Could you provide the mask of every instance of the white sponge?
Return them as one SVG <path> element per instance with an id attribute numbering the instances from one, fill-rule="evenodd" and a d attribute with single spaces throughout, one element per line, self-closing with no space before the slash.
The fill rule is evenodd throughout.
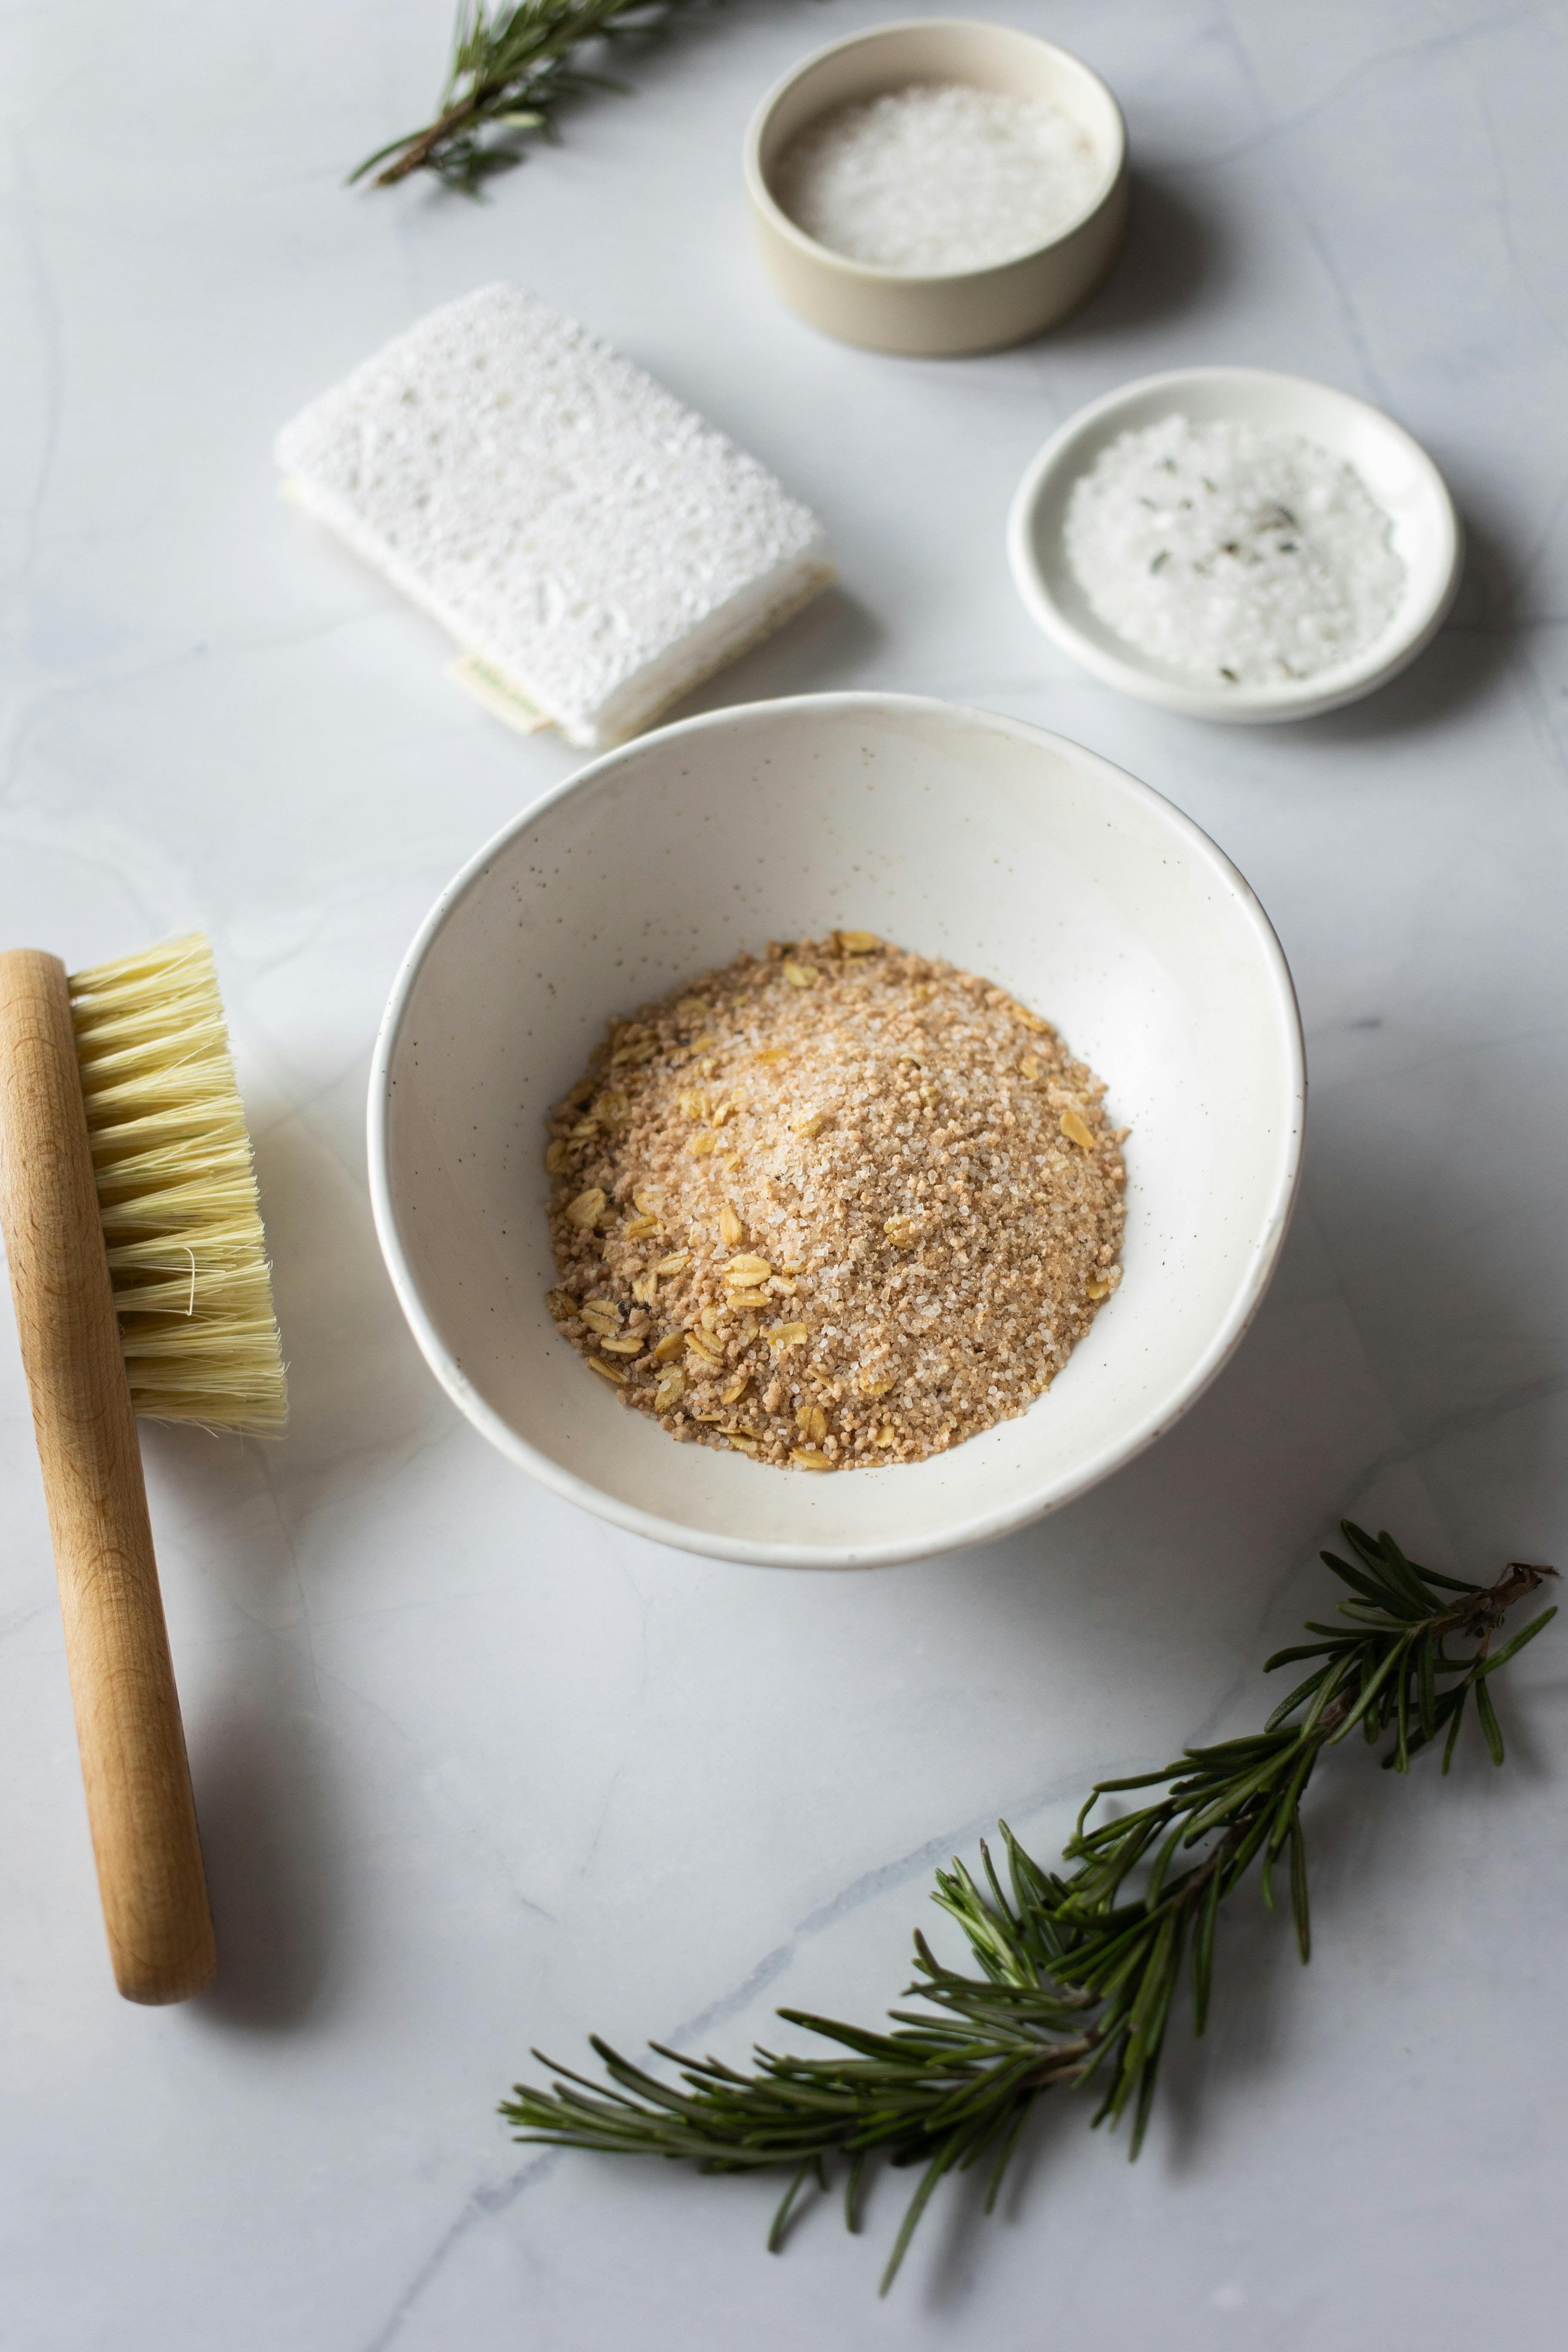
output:
<path id="1" fill-rule="evenodd" d="M 834 570 L 820 525 L 767 471 L 620 354 L 514 288 L 495 284 L 436 310 L 307 407 L 280 435 L 276 450 L 292 497 L 440 621 L 468 651 L 577 743 L 592 749 L 624 740 L 826 585 Z"/>

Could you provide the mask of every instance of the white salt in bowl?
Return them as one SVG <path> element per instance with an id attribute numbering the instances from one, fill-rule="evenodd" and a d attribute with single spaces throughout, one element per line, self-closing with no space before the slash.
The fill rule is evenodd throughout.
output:
<path id="1" fill-rule="evenodd" d="M 1013 344 L 1039 333 L 1079 306 L 1105 278 L 1121 244 L 1127 208 L 1126 138 L 1121 114 L 1110 89 L 1080 59 L 1027 32 L 972 19 L 927 18 L 890 24 L 827 46 L 788 72 L 761 101 L 745 137 L 743 173 L 756 248 L 768 278 L 789 306 L 818 330 L 855 345 L 907 355 L 957 356 Z M 1089 142 L 1097 171 L 1079 208 L 1052 236 L 1012 261 L 944 275 L 910 274 L 852 260 L 812 238 L 785 213 L 775 194 L 779 164 L 800 134 L 829 112 L 916 83 L 952 84 L 1046 101 L 1071 120 Z"/>
<path id="2" fill-rule="evenodd" d="M 1009 561 L 1020 596 L 1041 629 L 1091 673 L 1128 693 L 1184 715 L 1230 723 L 1258 723 L 1307 718 L 1349 704 L 1374 691 L 1412 662 L 1436 635 L 1452 603 L 1462 569 L 1462 533 L 1450 495 L 1436 466 L 1412 436 L 1382 412 L 1336 389 L 1303 379 L 1249 368 L 1205 367 L 1167 373 L 1135 381 L 1079 411 L 1046 444 L 1026 472 L 1013 502 L 1008 529 Z M 1064 516 L 1074 486 L 1121 433 L 1146 428 L 1176 413 L 1196 425 L 1226 419 L 1247 422 L 1271 435 L 1300 435 L 1350 464 L 1393 522 L 1393 544 L 1406 566 L 1403 597 L 1380 635 L 1352 658 L 1302 679 L 1274 683 L 1210 684 L 1142 653 L 1096 614 L 1070 568 L 1064 542 Z"/>
<path id="3" fill-rule="evenodd" d="M 1301 1034 L 1289 969 L 1262 908 L 1224 854 L 1167 801 L 1089 751 L 1019 721 L 911 696 L 822 695 L 728 709 L 668 726 L 597 761 L 511 822 L 455 877 L 421 928 L 396 979 L 376 1047 L 369 1096 L 369 1160 L 374 1220 L 395 1290 L 427 1362 L 465 1414 L 508 1458 L 569 1499 L 641 1536 L 720 1559 L 777 1566 L 863 1566 L 927 1556 L 1006 1534 L 1091 1488 L 1167 1430 L 1214 1378 L 1245 1331 L 1273 1272 L 1296 1192 L 1304 1097 Z M 1108 1110 L 1131 1127 L 1124 1277 L 1052 1386 L 1026 1412 L 921 1464 L 822 1475 L 780 1470 L 669 1436 L 595 1380 L 552 1324 L 544 1299 L 554 1280 L 542 1162 L 549 1108 L 579 1078 L 606 1022 L 770 939 L 818 935 L 858 927 L 985 974 L 1051 1019 L 1109 1085 Z"/>

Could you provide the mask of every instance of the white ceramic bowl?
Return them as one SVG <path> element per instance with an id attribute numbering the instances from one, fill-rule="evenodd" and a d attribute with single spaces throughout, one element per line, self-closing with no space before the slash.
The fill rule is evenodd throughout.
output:
<path id="1" fill-rule="evenodd" d="M 886 25 L 834 43 L 793 68 L 762 100 L 745 136 L 743 171 L 754 240 L 765 273 L 786 302 L 818 330 L 856 345 L 908 355 L 951 356 L 999 348 L 1034 336 L 1077 309 L 1104 278 L 1121 247 L 1127 209 L 1126 138 L 1121 112 L 1108 87 L 1080 59 L 1028 32 L 967 18 L 924 18 Z M 955 82 L 994 92 L 1044 100 L 1068 116 L 1088 137 L 1098 166 L 1097 178 L 1078 214 L 1047 241 L 1005 263 L 937 277 L 901 272 L 851 260 L 812 239 L 784 211 L 773 194 L 776 168 L 799 134 L 826 112 L 916 83 Z"/>
<path id="2" fill-rule="evenodd" d="M 376 1047 L 369 1100 L 369 1160 L 374 1219 L 397 1296 L 432 1369 L 468 1416 L 503 1453 L 558 1492 L 635 1532 L 700 1553 L 759 1564 L 868 1566 L 998 1537 L 1083 1493 L 1159 1436 L 1198 1396 L 1237 1342 L 1268 1283 L 1291 1208 L 1301 1139 L 1304 1062 L 1289 968 L 1260 906 L 1226 856 L 1168 802 L 1091 752 L 1019 721 L 904 695 L 834 694 L 736 708 L 668 726 L 595 761 L 510 824 L 456 878 L 422 927 L 395 982 Z M 576 1081 L 606 1021 L 766 938 L 816 935 L 859 927 L 984 972 L 1047 1015 L 1109 1083 L 1108 1108 L 1131 1129 L 1124 1280 L 1049 1391 L 1025 1414 L 921 1465 L 812 1477 L 671 1439 L 595 1381 L 551 1322 L 542 1147 L 547 1107 Z"/>
<path id="3" fill-rule="evenodd" d="M 1436 466 L 1414 439 L 1383 413 L 1343 393 L 1303 379 L 1247 368 L 1207 367 L 1166 373 L 1133 382 L 1079 412 L 1046 444 L 1026 472 L 1013 503 L 1008 533 L 1010 566 L 1021 597 L 1042 630 L 1090 672 L 1130 694 L 1185 715 L 1230 723 L 1255 723 L 1306 718 L 1340 707 L 1373 692 L 1411 662 L 1437 632 L 1457 591 L 1462 562 L 1462 536 L 1450 496 Z M 1380 637 L 1353 658 L 1300 681 L 1215 688 L 1144 655 L 1096 615 L 1068 567 L 1062 537 L 1066 506 L 1074 484 L 1120 433 L 1146 427 L 1177 412 L 1194 423 L 1241 418 L 1268 432 L 1301 435 L 1351 463 L 1394 522 L 1394 543 L 1407 567 L 1404 598 Z"/>

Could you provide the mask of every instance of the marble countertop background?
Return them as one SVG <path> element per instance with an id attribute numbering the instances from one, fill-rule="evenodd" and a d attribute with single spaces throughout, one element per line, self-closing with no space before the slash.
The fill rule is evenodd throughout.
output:
<path id="1" fill-rule="evenodd" d="M 901 1989 L 933 1866 L 1003 1815 L 1049 1856 L 1087 1783 L 1258 1719 L 1261 1659 L 1325 1600 L 1315 1552 L 1347 1509 L 1447 1570 L 1568 1555 L 1568 1259 L 1561 1241 L 1568 1143 L 1568 298 L 1561 160 L 1568 8 L 1481 0 L 987 0 L 1086 57 L 1123 101 L 1137 176 L 1130 242 L 1116 278 L 1076 320 L 1033 347 L 960 363 L 890 361 L 821 341 L 774 304 L 747 253 L 736 156 L 754 99 L 795 58 L 911 0 L 742 0 L 636 68 L 637 97 L 590 102 L 482 207 L 423 188 L 346 194 L 344 168 L 429 108 L 450 27 L 446 0 L 11 5 L 0 26 L 6 701 L 0 787 L 0 938 L 91 962 L 197 923 L 215 936 L 254 1132 L 295 1397 L 294 1434 L 275 1447 L 149 1429 L 152 1500 L 225 1965 L 218 1987 L 184 2009 L 139 2012 L 113 1996 L 97 1911 L 38 1478 L 9 1318 L 0 1318 L 1 2340 L 8 2352 L 617 2352 L 617 2347 L 1144 2346 L 1306 2351 L 1561 2341 L 1567 1918 L 1568 1634 L 1536 1643 L 1502 1696 L 1511 1760 L 1393 1782 L 1342 1750 L 1312 1801 L 1317 1957 L 1303 1975 L 1283 1925 L 1239 1897 L 1222 1940 L 1220 2011 L 1200 2053 L 1180 2030 L 1142 2161 L 1066 2106 L 1032 2140 L 998 2219 L 939 2201 L 890 2304 L 873 2291 L 905 2183 L 879 2186 L 860 2242 L 814 2210 L 780 2262 L 761 2251 L 773 2188 L 515 2148 L 493 2111 L 534 2042 L 571 2061 L 593 2027 L 625 2046 L 671 2036 L 741 2059 L 779 2000 L 873 2019 Z M 865 683 L 964 698 L 1057 727 L 1171 794 L 1238 860 L 1277 923 L 1301 992 L 1314 1086 L 1303 1201 L 1278 1281 L 1238 1360 L 1175 1433 L 1089 1499 L 994 1549 L 871 1576 L 759 1574 L 653 1549 L 574 1513 L 488 1452 L 425 1372 L 382 1273 L 367 1208 L 361 1112 L 371 1038 L 400 953 L 438 887 L 487 834 L 577 764 L 563 746 L 507 734 L 443 683 L 438 636 L 278 501 L 269 452 L 279 422 L 426 308 L 500 275 L 583 317 L 775 467 L 827 522 L 843 586 L 708 689 L 707 703 Z M 1470 535 L 1461 602 L 1420 665 L 1364 707 L 1284 730 L 1205 729 L 1117 698 L 1037 636 L 1008 584 L 1002 527 L 1026 460 L 1072 409 L 1134 374 L 1210 360 L 1300 371 L 1388 407 L 1445 468 Z"/>

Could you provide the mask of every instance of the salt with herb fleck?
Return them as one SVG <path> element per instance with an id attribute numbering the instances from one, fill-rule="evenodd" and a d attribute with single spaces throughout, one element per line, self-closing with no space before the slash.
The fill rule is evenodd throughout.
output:
<path id="1" fill-rule="evenodd" d="M 1393 543 L 1393 523 L 1352 466 L 1302 436 L 1265 434 L 1246 421 L 1221 420 L 1197 424 L 1173 414 L 1147 427 L 1128 431 L 1108 446 L 1071 490 L 1063 528 L 1068 565 L 1097 615 L 1140 652 L 1184 675 L 1238 685 L 1310 678 L 1361 653 L 1383 633 L 1401 603 L 1407 572 Z"/>

